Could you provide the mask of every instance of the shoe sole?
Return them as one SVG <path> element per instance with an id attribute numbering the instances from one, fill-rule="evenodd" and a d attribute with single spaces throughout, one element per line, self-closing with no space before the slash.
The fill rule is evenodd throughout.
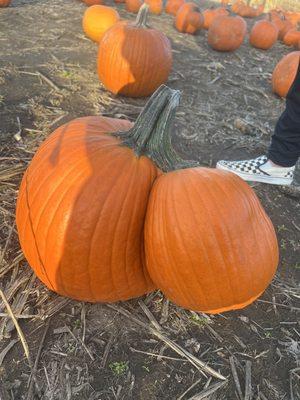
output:
<path id="1" fill-rule="evenodd" d="M 217 165 L 216 167 L 217 169 L 221 169 L 235 174 L 242 178 L 243 180 L 248 181 L 264 183 L 270 184 L 277 185 L 287 186 L 291 184 L 293 179 L 291 178 L 285 178 L 266 176 L 256 176 L 249 174 L 234 171 L 226 167 L 221 165 Z"/>

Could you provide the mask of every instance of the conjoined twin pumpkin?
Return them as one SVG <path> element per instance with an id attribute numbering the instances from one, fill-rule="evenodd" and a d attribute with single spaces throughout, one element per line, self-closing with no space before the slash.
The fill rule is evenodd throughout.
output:
<path id="1" fill-rule="evenodd" d="M 134 125 L 127 121 L 102 117 L 89 117 L 76 119 L 57 129 L 42 144 L 33 158 L 22 180 L 17 203 L 17 225 L 21 246 L 31 267 L 48 288 L 64 296 L 90 302 L 112 302 L 140 296 L 158 287 L 164 294 L 178 305 L 194 310 L 215 313 L 243 307 L 255 300 L 266 288 L 275 273 L 278 262 L 278 248 L 273 226 L 252 189 L 236 175 L 225 171 L 196 167 L 195 163 L 182 160 L 171 145 L 172 123 L 179 100 L 179 92 L 162 85 L 150 99 Z"/>

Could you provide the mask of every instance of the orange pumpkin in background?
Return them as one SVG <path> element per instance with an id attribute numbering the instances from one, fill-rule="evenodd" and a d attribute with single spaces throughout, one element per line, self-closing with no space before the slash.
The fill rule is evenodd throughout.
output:
<path id="1" fill-rule="evenodd" d="M 296 76 L 297 70 L 299 65 L 300 57 L 300 51 L 295 51 L 288 54 L 281 59 L 276 66 L 273 72 L 272 77 L 272 86 L 273 92 L 282 97 L 286 97 L 287 94 Z"/>
<path id="2" fill-rule="evenodd" d="M 169 40 L 163 32 L 150 28 L 146 25 L 149 6 L 143 3 L 135 22 L 121 22 L 115 25 L 107 32 L 100 43 L 98 53 L 98 75 L 105 88 L 116 94 L 133 97 L 144 97 L 151 94 L 163 83 L 167 80 L 172 66 L 172 52 Z"/>
<path id="3" fill-rule="evenodd" d="M 12 0 L 0 0 L 0 8 L 3 7 L 8 7 L 10 5 L 11 1 Z"/>
<path id="4" fill-rule="evenodd" d="M 175 22 L 175 26 L 177 30 L 184 33 L 195 34 L 198 30 L 202 28 L 204 22 L 204 18 L 201 13 L 199 8 L 196 4 L 192 3 L 184 3 L 180 8 L 176 15 Z"/>
<path id="5" fill-rule="evenodd" d="M 88 8 L 85 12 L 83 17 L 82 26 L 83 24 L 83 29 L 87 37 L 96 42 L 100 42 L 105 32 L 120 20 L 120 17 L 118 13 L 114 8 L 106 6 L 100 5 L 93 5 Z"/>
<path id="6" fill-rule="evenodd" d="M 266 20 L 261 20 L 256 22 L 252 28 L 250 33 L 249 40 L 250 43 L 253 47 L 265 50 L 269 49 L 276 43 L 278 36 L 278 29 L 275 24 L 270 21 Z"/>
<path id="7" fill-rule="evenodd" d="M 145 0 L 145 2 L 149 7 L 149 11 L 150 13 L 160 15 L 162 13 L 163 9 L 163 0 Z"/>
<path id="8" fill-rule="evenodd" d="M 126 0 L 125 2 L 126 6 L 126 10 L 129 12 L 135 13 L 139 13 L 138 12 L 143 3 L 142 0 Z"/>
<path id="9" fill-rule="evenodd" d="M 283 43 L 288 46 L 292 46 L 297 47 L 299 46 L 300 38 L 300 31 L 299 31 L 295 29 L 290 29 L 285 35 L 283 39 Z"/>
<path id="10" fill-rule="evenodd" d="M 215 18 L 210 27 L 208 31 L 208 42 L 211 47 L 215 50 L 220 51 L 233 51 L 240 47 L 244 40 L 246 33 L 247 29 L 247 25 L 245 21 L 242 17 L 238 16 L 220 16 Z"/>
<path id="11" fill-rule="evenodd" d="M 181 6 L 185 3 L 185 0 L 167 0 L 166 6 L 165 8 L 165 12 L 169 14 L 176 15 L 176 14 Z"/>
<path id="12" fill-rule="evenodd" d="M 229 15 L 229 11 L 225 8 L 223 7 L 213 8 L 214 7 L 204 10 L 202 14 L 204 18 L 203 28 L 207 30 L 208 30 L 215 18 L 219 17 L 220 16 L 224 16 Z"/>
<path id="13" fill-rule="evenodd" d="M 262 294 L 275 274 L 278 263 L 278 247 L 274 228 L 251 187 L 236 175 L 225 171 L 205 168 L 188 168 L 167 173 L 157 178 L 151 192 L 146 218 L 145 231 L 146 263 L 150 276 L 159 289 L 175 304 L 188 309 L 209 313 L 217 313 L 242 308 L 249 304 Z"/>
<path id="14" fill-rule="evenodd" d="M 105 0 L 82 0 L 85 4 L 89 6 L 96 5 L 101 5 L 105 3 Z"/>

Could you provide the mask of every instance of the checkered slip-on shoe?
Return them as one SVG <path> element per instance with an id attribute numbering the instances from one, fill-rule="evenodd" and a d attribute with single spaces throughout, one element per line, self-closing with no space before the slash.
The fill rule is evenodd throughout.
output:
<path id="1" fill-rule="evenodd" d="M 261 156 L 255 159 L 236 161 L 228 161 L 222 160 L 217 163 L 216 168 L 232 172 L 236 174 L 246 181 L 260 182 L 265 183 L 277 185 L 290 185 L 293 179 L 294 167 L 284 168 L 286 167 L 275 167 L 269 166 L 268 160 L 266 156 Z"/>

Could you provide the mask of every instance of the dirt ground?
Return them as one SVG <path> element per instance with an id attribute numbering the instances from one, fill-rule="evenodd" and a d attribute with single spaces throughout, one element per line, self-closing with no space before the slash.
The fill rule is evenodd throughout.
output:
<path id="1" fill-rule="evenodd" d="M 155 400 L 195 399 L 234 400 L 293 400 L 300 399 L 300 286 L 300 201 L 288 197 L 277 188 L 258 184 L 252 185 L 275 225 L 280 245 L 281 259 L 277 275 L 263 296 L 252 305 L 243 310 L 212 316 L 187 311 L 168 303 L 158 291 L 144 298 L 115 305 L 85 304 L 62 298 L 48 291 L 33 275 L 20 250 L 14 223 L 15 201 L 21 176 L 41 141 L 59 125 L 76 117 L 99 114 L 135 120 L 146 100 L 116 97 L 106 92 L 99 82 L 96 73 L 96 45 L 83 36 L 80 20 L 86 7 L 78 0 L 14 0 L 12 7 L 0 10 L 0 284 L 22 329 L 29 347 L 29 359 L 25 355 L 21 342 L 4 304 L 0 302 L 0 399 L 6 399 Z M 186 158 L 198 159 L 204 166 L 213 166 L 219 158 L 231 159 L 260 155 L 266 150 L 276 119 L 284 108 L 284 102 L 272 94 L 270 82 L 272 70 L 280 58 L 291 50 L 278 43 L 272 50 L 265 52 L 251 48 L 247 42 L 235 53 L 223 54 L 212 51 L 207 44 L 205 31 L 193 37 L 175 32 L 170 15 L 150 16 L 150 25 L 166 32 L 172 43 L 175 64 L 167 85 L 182 91 L 182 100 L 177 116 L 174 143 Z M 118 9 L 123 18 L 134 19 L 119 4 Z M 207 370 L 206 365 L 222 375 Z"/>

